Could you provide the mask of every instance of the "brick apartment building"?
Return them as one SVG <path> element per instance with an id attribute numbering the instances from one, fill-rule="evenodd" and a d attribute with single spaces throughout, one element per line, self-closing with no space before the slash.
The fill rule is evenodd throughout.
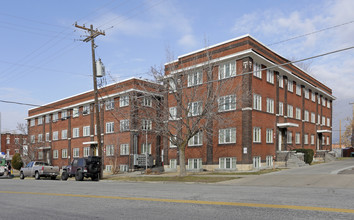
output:
<path id="1" fill-rule="evenodd" d="M 160 159 L 161 138 L 157 133 L 152 131 L 156 125 L 150 117 L 157 117 L 159 113 L 158 109 L 161 97 L 158 93 L 161 85 L 147 81 L 134 78 L 131 78 L 99 89 L 100 114 L 101 130 L 104 150 L 103 154 L 104 158 L 105 171 L 110 172 L 116 170 L 126 171 L 130 169 L 134 168 L 135 155 L 143 154 L 147 151 L 149 155 L 153 155 L 154 163 L 159 165 Z M 28 115 L 28 126 L 29 148 L 36 159 L 42 160 L 61 167 L 69 164 L 73 158 L 80 157 L 86 157 L 90 155 L 98 155 L 97 142 L 97 126 L 94 114 L 94 96 L 93 91 L 89 91 L 53 102 L 29 110 Z"/>
<path id="2" fill-rule="evenodd" d="M 184 114 L 176 110 L 176 86 L 178 82 L 183 91 L 182 98 L 186 100 L 184 105 L 191 105 L 190 110 L 195 112 L 202 111 L 208 94 L 212 93 L 216 94 L 219 107 L 215 112 L 218 118 L 204 123 L 210 123 L 209 130 L 200 132 L 189 141 L 185 151 L 187 170 L 218 170 L 249 169 L 272 166 L 274 160 L 278 162 L 283 161 L 290 150 L 301 148 L 312 149 L 316 152 L 331 150 L 332 131 L 332 101 L 336 98 L 332 97 L 332 90 L 293 64 L 281 65 L 290 62 L 276 53 L 248 34 L 241 37 L 220 43 L 185 55 L 179 56 L 177 60 L 165 64 L 165 78 L 170 81 L 171 92 L 167 95 L 168 105 L 173 115 L 177 116 L 177 120 L 186 120 L 178 117 Z M 165 147 L 165 169 L 178 169 L 178 149 L 171 144 Z M 168 123 L 177 123 L 176 118 Z M 194 117 L 189 112 L 187 117 Z"/>
<path id="3" fill-rule="evenodd" d="M 2 133 L 0 139 L 1 140 L 0 147 L 0 152 L 4 153 L 8 159 L 11 159 L 14 154 L 17 153 L 23 154 L 26 155 L 27 151 L 27 135 L 20 134 L 16 134 L 7 132 L 6 133 Z"/>

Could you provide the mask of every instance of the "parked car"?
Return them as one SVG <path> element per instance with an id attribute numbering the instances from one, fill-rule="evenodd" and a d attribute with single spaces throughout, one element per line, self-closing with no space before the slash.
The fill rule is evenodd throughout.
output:
<path id="1" fill-rule="evenodd" d="M 83 177 L 90 178 L 94 181 L 98 181 L 99 179 L 99 175 L 101 167 L 101 157 L 95 156 L 90 156 L 86 158 L 76 158 L 72 161 L 71 165 L 64 167 L 62 172 L 61 179 L 65 181 L 70 177 L 75 177 L 76 182 L 77 181 L 81 181 L 85 178 Z"/>
<path id="2" fill-rule="evenodd" d="M 6 175 L 8 171 L 7 162 L 6 164 L 6 159 L 4 158 L 0 158 L 0 176 Z"/>
<path id="3" fill-rule="evenodd" d="M 60 172 L 59 171 L 59 167 L 57 166 L 51 166 L 47 163 L 39 161 L 33 161 L 29 163 L 23 168 L 21 168 L 20 173 L 20 179 L 24 179 L 26 177 L 35 177 L 36 180 L 39 180 L 41 176 L 42 177 L 51 177 L 52 180 L 56 179 Z"/>

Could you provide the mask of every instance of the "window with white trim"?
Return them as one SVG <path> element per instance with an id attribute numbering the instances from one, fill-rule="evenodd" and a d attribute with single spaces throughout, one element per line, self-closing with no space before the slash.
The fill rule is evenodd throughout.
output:
<path id="1" fill-rule="evenodd" d="M 74 109 L 73 107 L 73 117 L 79 117 L 79 107 L 75 107 Z"/>
<path id="2" fill-rule="evenodd" d="M 142 101 L 142 105 L 147 107 L 151 107 L 152 105 L 152 99 L 153 98 L 149 97 L 144 96 Z"/>
<path id="3" fill-rule="evenodd" d="M 78 148 L 73 148 L 73 158 L 78 158 L 80 156 L 79 153 L 80 149 Z"/>
<path id="4" fill-rule="evenodd" d="M 288 90 L 289 92 L 293 92 L 293 81 L 288 80 L 288 86 L 287 84 Z"/>
<path id="5" fill-rule="evenodd" d="M 42 142 L 43 140 L 43 134 L 38 134 L 38 143 Z M 16 142 L 16 141 L 15 140 L 15 142 Z"/>
<path id="6" fill-rule="evenodd" d="M 90 156 L 90 147 L 84 147 L 83 150 L 84 153 L 84 157 L 86 157 Z"/>
<path id="7" fill-rule="evenodd" d="M 49 123 L 51 118 L 51 116 L 50 115 L 46 115 L 45 118 L 45 123 Z"/>
<path id="8" fill-rule="evenodd" d="M 43 151 L 39 151 L 38 154 L 38 159 L 41 160 L 43 159 Z"/>
<path id="9" fill-rule="evenodd" d="M 262 64 L 259 64 L 255 62 L 254 61 L 253 70 L 253 74 L 256 78 L 257 77 L 261 79 L 262 78 L 261 65 Z"/>
<path id="10" fill-rule="evenodd" d="M 75 138 L 78 138 L 79 136 L 79 128 L 73 128 L 73 136 L 71 137 Z"/>
<path id="11" fill-rule="evenodd" d="M 327 118 L 327 126 L 330 127 L 330 118 Z"/>
<path id="12" fill-rule="evenodd" d="M 105 171 L 108 172 L 112 172 L 112 165 L 106 165 L 105 167 Z"/>
<path id="13" fill-rule="evenodd" d="M 85 115 L 91 114 L 90 113 L 90 105 L 88 104 L 83 106 L 83 110 L 82 114 Z"/>
<path id="14" fill-rule="evenodd" d="M 193 73 L 188 74 L 187 79 L 188 83 L 188 87 L 189 87 L 202 84 L 203 82 L 203 75 L 202 71 L 198 71 Z"/>
<path id="15" fill-rule="evenodd" d="M 318 104 L 321 104 L 321 100 L 320 95 L 317 95 Z"/>
<path id="16" fill-rule="evenodd" d="M 301 120 L 301 109 L 300 108 L 296 108 L 296 112 L 295 117 L 296 119 Z"/>
<path id="17" fill-rule="evenodd" d="M 326 100 L 323 96 L 322 99 L 322 106 L 324 106 L 325 108 L 326 104 Z"/>
<path id="18" fill-rule="evenodd" d="M 146 153 L 150 155 L 151 155 L 151 143 L 148 143 L 146 146 L 146 143 L 143 143 L 141 146 L 141 154 L 146 154 Z"/>
<path id="19" fill-rule="evenodd" d="M 219 158 L 219 169 L 236 169 L 236 157 L 221 157 L 223 158 Z"/>
<path id="20" fill-rule="evenodd" d="M 170 161 L 169 168 L 172 169 L 177 169 L 177 159 L 170 159 Z"/>
<path id="21" fill-rule="evenodd" d="M 114 108 L 114 100 L 112 97 L 111 99 L 107 99 L 105 102 L 105 110 L 113 110 Z"/>
<path id="22" fill-rule="evenodd" d="M 176 120 L 177 118 L 177 107 L 171 107 L 169 108 L 169 112 L 170 116 L 169 114 L 169 120 Z"/>
<path id="23" fill-rule="evenodd" d="M 114 122 L 107 122 L 106 125 L 106 134 L 110 133 L 114 133 Z"/>
<path id="24" fill-rule="evenodd" d="M 50 134 L 48 133 L 46 133 L 46 142 L 50 141 Z"/>
<path id="25" fill-rule="evenodd" d="M 147 119 L 142 119 L 142 130 L 152 130 L 152 121 Z"/>
<path id="26" fill-rule="evenodd" d="M 30 120 L 30 125 L 31 127 L 35 126 L 35 119 L 34 118 Z"/>
<path id="27" fill-rule="evenodd" d="M 307 122 L 309 121 L 309 113 L 306 109 L 304 112 L 304 121 Z"/>
<path id="28" fill-rule="evenodd" d="M 67 110 L 63 110 L 61 113 L 61 119 L 67 119 Z"/>
<path id="29" fill-rule="evenodd" d="M 315 143 L 315 135 L 311 135 L 311 145 L 314 145 Z"/>
<path id="30" fill-rule="evenodd" d="M 273 156 L 269 155 L 267 156 L 266 157 L 266 163 L 267 167 L 273 167 Z"/>
<path id="31" fill-rule="evenodd" d="M 229 128 L 225 129 L 219 129 L 219 144 L 225 144 L 236 143 L 236 128 Z"/>
<path id="32" fill-rule="evenodd" d="M 174 137 L 170 137 L 169 144 L 170 148 L 175 148 L 178 146 L 173 143 L 176 143 L 177 137 L 173 136 Z"/>
<path id="33" fill-rule="evenodd" d="M 305 88 L 304 89 L 304 97 L 307 99 L 309 99 L 309 90 Z"/>
<path id="34" fill-rule="evenodd" d="M 15 138 L 14 140 L 15 144 L 19 144 L 20 143 L 19 138 Z M 42 137 L 41 138 L 41 143 L 42 141 Z M 42 136 L 42 134 L 40 135 Z"/>
<path id="35" fill-rule="evenodd" d="M 311 99 L 314 103 L 316 100 L 316 96 L 314 92 L 312 90 L 311 93 Z"/>
<path id="36" fill-rule="evenodd" d="M 279 87 L 281 88 L 285 87 L 284 86 L 283 76 L 281 74 L 279 77 Z"/>
<path id="37" fill-rule="evenodd" d="M 304 144 L 307 145 L 308 145 L 308 134 L 304 134 Z"/>
<path id="38" fill-rule="evenodd" d="M 288 131 L 287 134 L 287 142 L 288 144 L 292 144 L 292 132 Z"/>
<path id="39" fill-rule="evenodd" d="M 311 123 L 316 123 L 316 117 L 314 112 L 311 112 Z"/>
<path id="40" fill-rule="evenodd" d="M 259 95 L 258 94 L 254 94 L 253 97 L 253 108 L 256 110 L 262 110 L 262 97 Z"/>
<path id="41" fill-rule="evenodd" d="M 61 135 L 61 139 L 67 139 L 67 130 L 65 129 L 66 130 L 62 130 Z"/>
<path id="42" fill-rule="evenodd" d="M 261 166 L 261 157 L 260 156 L 257 156 L 253 157 L 253 167 L 256 168 L 260 168 Z"/>
<path id="43" fill-rule="evenodd" d="M 58 112 L 54 112 L 56 113 L 53 113 L 52 119 L 53 121 L 54 122 L 58 121 Z"/>
<path id="44" fill-rule="evenodd" d="M 279 102 L 279 115 L 281 115 L 282 117 L 283 113 L 283 102 Z"/>
<path id="45" fill-rule="evenodd" d="M 231 61 L 219 65 L 219 79 L 223 79 L 233 77 L 231 76 L 236 76 L 236 61 Z"/>
<path id="46" fill-rule="evenodd" d="M 300 144 L 300 133 L 298 132 L 296 133 L 295 134 L 295 144 Z"/>
<path id="47" fill-rule="evenodd" d="M 114 156 L 114 145 L 106 145 L 106 156 Z"/>
<path id="48" fill-rule="evenodd" d="M 84 126 L 83 129 L 83 137 L 91 136 L 90 135 L 90 126 Z"/>
<path id="49" fill-rule="evenodd" d="M 288 105 L 287 108 L 287 115 L 289 118 L 293 118 L 293 106 L 292 105 Z"/>
<path id="50" fill-rule="evenodd" d="M 318 113 L 318 117 L 317 122 L 319 124 L 321 124 L 321 117 Z"/>
<path id="51" fill-rule="evenodd" d="M 271 70 L 267 69 L 267 77 L 266 81 L 272 84 L 274 84 L 274 72 Z"/>
<path id="52" fill-rule="evenodd" d="M 266 143 L 273 143 L 273 129 L 268 129 L 270 128 L 266 129 Z"/>
<path id="53" fill-rule="evenodd" d="M 261 128 L 259 127 L 254 127 L 253 130 L 253 142 L 256 143 L 261 143 Z"/>
<path id="54" fill-rule="evenodd" d="M 202 114 L 202 108 L 203 102 L 199 101 L 196 102 L 188 103 L 188 116 L 197 116 L 201 114 Z"/>
<path id="55" fill-rule="evenodd" d="M 322 136 L 322 143 L 321 141 L 322 145 L 325 145 L 325 136 Z"/>
<path id="56" fill-rule="evenodd" d="M 120 123 L 120 131 L 128 131 L 129 129 L 129 120 L 127 119 L 123 120 L 121 120 Z"/>
<path id="57" fill-rule="evenodd" d="M 176 91 L 176 87 L 177 89 L 176 84 L 174 79 L 169 79 L 169 88 L 170 92 L 175 91 Z"/>
<path id="58" fill-rule="evenodd" d="M 203 133 L 204 132 L 200 131 L 192 137 L 188 142 L 188 146 L 201 146 L 203 143 Z"/>
<path id="59" fill-rule="evenodd" d="M 198 169 L 202 169 L 202 158 L 194 158 L 192 159 L 188 159 L 188 168 L 189 170 Z"/>
<path id="60" fill-rule="evenodd" d="M 120 168 L 120 172 L 128 172 L 128 165 L 120 165 L 119 168 L 120 166 L 119 170 Z"/>
<path id="61" fill-rule="evenodd" d="M 322 124 L 320 124 L 324 126 L 326 124 L 326 120 L 325 116 L 322 116 Z"/>
<path id="62" fill-rule="evenodd" d="M 43 123 L 43 117 L 42 116 L 38 118 L 38 125 L 44 124 Z"/>
<path id="63" fill-rule="evenodd" d="M 120 147 L 120 155 L 129 155 L 129 144 L 121 144 Z"/>
<path id="64" fill-rule="evenodd" d="M 219 112 L 226 111 L 235 110 L 236 108 L 236 95 L 228 95 L 226 96 L 220 97 L 218 100 L 218 108 Z"/>
<path id="65" fill-rule="evenodd" d="M 54 141 L 58 140 L 58 131 L 54 131 L 53 134 L 52 140 Z"/>
<path id="66" fill-rule="evenodd" d="M 301 85 L 297 84 L 296 85 L 296 94 L 300 96 L 301 96 Z"/>
<path id="67" fill-rule="evenodd" d="M 329 100 L 327 100 L 327 108 L 330 108 L 331 106 L 331 104 Z"/>
<path id="68" fill-rule="evenodd" d="M 23 145 L 26 145 L 27 143 L 27 138 L 23 138 Z"/>
<path id="69" fill-rule="evenodd" d="M 120 107 L 128 106 L 129 104 L 129 96 L 127 95 L 123 95 L 125 96 L 120 96 L 119 103 L 120 103 Z"/>
<path id="70" fill-rule="evenodd" d="M 67 149 L 63 149 L 61 150 L 62 152 L 62 158 L 65 158 L 63 159 L 67 158 L 68 154 L 67 156 Z"/>
<path id="71" fill-rule="evenodd" d="M 267 112 L 270 113 L 274 113 L 274 100 L 269 98 L 267 98 L 266 102 L 267 100 Z"/>

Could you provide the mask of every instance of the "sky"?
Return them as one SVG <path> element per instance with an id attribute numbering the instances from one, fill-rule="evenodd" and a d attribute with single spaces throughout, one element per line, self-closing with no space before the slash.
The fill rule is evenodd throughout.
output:
<path id="1" fill-rule="evenodd" d="M 51 102 L 86 91 L 92 90 L 92 63 L 90 43 L 81 42 L 87 33 L 80 29 L 74 27 L 74 23 L 88 27 L 92 24 L 94 28 L 105 31 L 105 36 L 98 36 L 95 40 L 96 46 L 96 59 L 101 58 L 106 67 L 108 84 L 132 77 L 150 78 L 149 70 L 151 66 L 159 66 L 181 55 L 243 35 L 249 34 L 282 56 L 292 60 L 297 60 L 337 50 L 354 46 L 354 1 L 350 0 L 293 0 L 284 1 L 278 0 L 256 0 L 252 1 L 230 0 L 79 0 L 72 1 L 66 0 L 57 1 L 39 0 L 34 1 L 22 0 L 2 1 L 0 9 L 1 46 L 0 59 L 0 100 L 40 105 Z M 342 131 L 347 122 L 344 120 L 352 115 L 352 106 L 348 104 L 354 101 L 354 49 L 344 51 L 310 60 L 300 65 L 308 66 L 308 73 L 332 89 L 336 99 L 333 105 L 333 142 L 339 141 L 339 121 L 342 120 Z M 31 106 L 0 102 L 1 122 L 1 131 L 16 132 L 17 123 L 24 123 Z"/>

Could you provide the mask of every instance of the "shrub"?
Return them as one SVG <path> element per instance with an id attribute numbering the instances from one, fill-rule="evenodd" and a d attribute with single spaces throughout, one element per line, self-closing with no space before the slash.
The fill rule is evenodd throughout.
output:
<path id="1" fill-rule="evenodd" d="M 23 165 L 23 160 L 22 162 L 21 155 L 19 153 L 15 153 L 13 157 L 11 162 L 12 168 L 17 169 L 15 170 L 20 170 Z"/>
<path id="2" fill-rule="evenodd" d="M 295 149 L 296 152 L 304 153 L 304 162 L 308 164 L 311 164 L 313 160 L 314 155 L 314 151 L 311 149 Z"/>

